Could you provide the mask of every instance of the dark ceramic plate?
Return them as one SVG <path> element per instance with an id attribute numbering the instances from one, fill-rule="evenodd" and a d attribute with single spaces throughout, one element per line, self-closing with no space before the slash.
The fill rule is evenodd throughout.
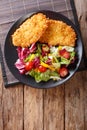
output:
<path id="1" fill-rule="evenodd" d="M 34 12 L 25 16 L 21 17 L 17 22 L 16 21 L 9 31 L 6 38 L 4 50 L 5 56 L 6 61 L 9 69 L 15 77 L 16 78 L 21 82 L 30 86 L 38 88 L 49 88 L 58 86 L 62 84 L 71 78 L 77 70 L 80 64 L 82 57 L 82 49 L 83 51 L 82 43 L 79 32 L 74 24 L 66 17 L 56 12 L 44 10 L 36 12 Z M 70 67 L 69 68 L 70 73 L 69 76 L 64 79 L 60 80 L 61 81 L 56 81 L 50 80 L 46 82 L 35 83 L 37 82 L 30 76 L 22 75 L 21 75 L 17 69 L 15 68 L 14 64 L 18 57 L 17 54 L 16 49 L 17 48 L 13 46 L 11 36 L 13 33 L 20 25 L 21 24 L 28 18 L 32 16 L 33 14 L 37 13 L 40 12 L 44 14 L 48 17 L 52 19 L 59 20 L 63 21 L 69 25 L 72 26 L 72 27 L 75 31 L 77 34 L 77 39 L 75 48 L 77 55 L 78 59 L 76 63 L 75 63 L 73 67 L 72 66 Z"/>

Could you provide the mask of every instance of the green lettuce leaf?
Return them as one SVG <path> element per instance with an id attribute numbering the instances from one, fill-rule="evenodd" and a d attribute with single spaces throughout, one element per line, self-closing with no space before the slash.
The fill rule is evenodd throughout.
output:
<path id="1" fill-rule="evenodd" d="M 47 71 L 43 73 L 34 71 L 35 70 L 31 70 L 29 73 L 29 75 L 30 75 L 35 78 L 36 82 L 44 81 L 48 81 L 50 78 L 50 70 L 47 70 Z"/>
<path id="2" fill-rule="evenodd" d="M 57 80 L 61 79 L 60 78 L 59 74 L 57 72 L 51 71 L 48 69 L 47 71 L 43 73 L 34 71 L 35 70 L 31 70 L 29 73 L 30 76 L 34 77 L 36 82 L 47 81 L 50 79 Z"/>
<path id="3" fill-rule="evenodd" d="M 62 64 L 69 65 L 70 64 L 70 60 L 67 59 L 63 57 L 61 57 L 61 59 L 60 63 Z"/>

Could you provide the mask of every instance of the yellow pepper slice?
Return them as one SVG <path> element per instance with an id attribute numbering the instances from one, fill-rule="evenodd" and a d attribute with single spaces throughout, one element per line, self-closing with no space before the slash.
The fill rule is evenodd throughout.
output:
<path id="1" fill-rule="evenodd" d="M 60 46 L 59 45 L 58 50 L 62 50 L 62 46 Z"/>
<path id="2" fill-rule="evenodd" d="M 55 71 L 55 68 L 43 62 L 41 62 L 41 65 L 45 67 L 51 69 L 49 70 Z"/>

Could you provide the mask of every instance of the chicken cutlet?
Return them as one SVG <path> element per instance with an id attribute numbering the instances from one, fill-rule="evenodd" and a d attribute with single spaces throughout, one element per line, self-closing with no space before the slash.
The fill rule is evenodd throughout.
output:
<path id="1" fill-rule="evenodd" d="M 43 13 L 39 13 L 32 16 L 32 17 L 27 19 L 22 25 L 19 25 L 21 26 L 17 29 L 16 30 L 12 36 L 12 42 L 14 46 L 28 47 L 29 46 L 33 43 L 37 42 L 42 35 L 45 31 L 48 26 L 47 27 L 47 22 L 46 15 L 42 14 Z"/>
<path id="2" fill-rule="evenodd" d="M 58 45 L 71 46 L 75 46 L 76 34 L 73 28 L 70 27 L 72 26 L 70 26 L 65 23 L 61 21 L 53 20 L 49 19 L 48 22 L 48 27 L 44 33 L 40 38 L 39 41 L 42 43 L 48 43 L 50 45 Z"/>

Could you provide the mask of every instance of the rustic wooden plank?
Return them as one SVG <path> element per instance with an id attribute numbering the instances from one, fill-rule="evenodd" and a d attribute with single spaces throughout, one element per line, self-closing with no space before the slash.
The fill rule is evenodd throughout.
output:
<path id="1" fill-rule="evenodd" d="M 87 0 L 81 0 L 79 3 L 79 0 L 75 0 L 76 7 L 79 21 L 82 35 L 84 46 L 86 54 L 87 57 Z M 84 130 L 87 130 L 87 72 L 83 72 L 83 80 L 84 94 Z"/>
<path id="2" fill-rule="evenodd" d="M 0 130 L 3 130 L 3 88 L 2 90 L 3 86 L 3 81 L 2 77 L 1 64 L 0 67 Z"/>
<path id="3" fill-rule="evenodd" d="M 73 77 L 72 78 L 68 83 L 67 85 L 66 83 L 65 92 L 65 130 L 86 130 L 87 128 L 87 98 L 86 100 L 87 96 L 87 76 L 85 77 L 86 72 L 80 72 L 78 73 Z M 80 27 L 82 35 L 84 45 L 86 53 L 87 56 L 87 50 L 86 52 L 87 46 L 87 41 L 86 43 L 87 39 L 87 1 L 85 0 L 81 0 L 79 3 L 79 0 L 75 0 L 75 3 L 77 11 L 79 23 L 80 23 Z"/>
<path id="4" fill-rule="evenodd" d="M 3 125 L 3 129 L 0 130 L 23 130 L 23 87 L 22 85 L 18 85 L 14 87 L 11 86 L 11 87 L 7 89 L 4 87 L 3 88 L 3 110 L 2 115 L 3 113 L 2 117 Z"/>
<path id="5" fill-rule="evenodd" d="M 87 72 L 85 72 L 83 73 L 83 77 L 84 89 L 84 130 L 87 130 Z"/>
<path id="6" fill-rule="evenodd" d="M 64 130 L 64 86 L 61 86 L 56 88 L 44 90 L 44 130 Z"/>
<path id="7" fill-rule="evenodd" d="M 84 130 L 84 101 L 83 103 L 84 99 L 84 89 L 82 76 L 80 71 L 79 73 L 75 74 L 74 78 L 73 76 L 71 80 L 67 82 L 65 89 L 65 130 Z"/>
<path id="8" fill-rule="evenodd" d="M 43 90 L 39 89 L 31 88 L 32 87 L 25 86 L 24 91 L 24 130 L 43 130 Z"/>

